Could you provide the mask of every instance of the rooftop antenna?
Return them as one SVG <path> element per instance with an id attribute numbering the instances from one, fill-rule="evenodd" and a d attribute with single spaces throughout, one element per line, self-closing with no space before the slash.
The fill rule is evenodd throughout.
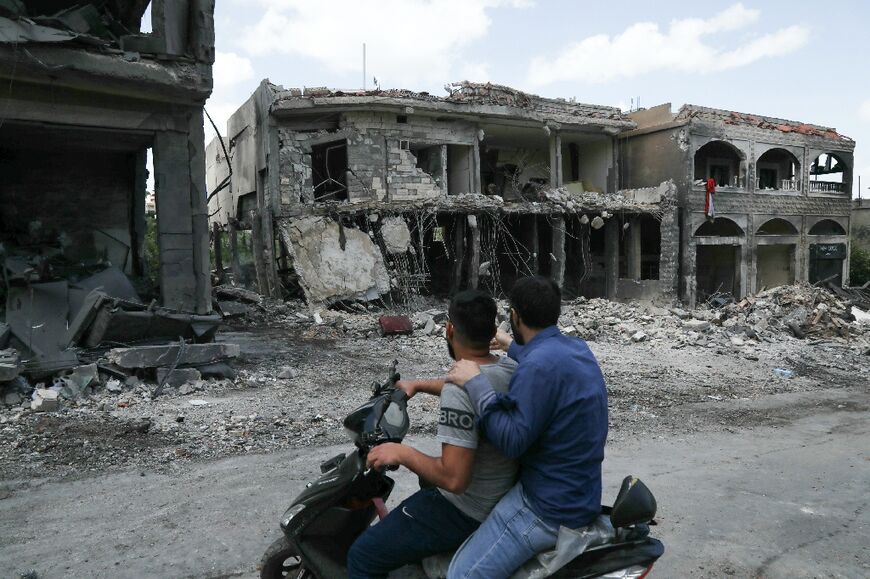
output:
<path id="1" fill-rule="evenodd" d="M 364 41 L 362 45 L 363 67 L 363 91 L 367 90 L 366 89 L 366 82 L 367 78 L 366 71 L 366 44 Z"/>

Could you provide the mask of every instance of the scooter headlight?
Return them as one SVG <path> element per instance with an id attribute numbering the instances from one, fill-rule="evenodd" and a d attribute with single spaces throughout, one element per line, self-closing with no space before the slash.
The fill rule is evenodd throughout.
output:
<path id="1" fill-rule="evenodd" d="M 293 518 L 303 511 L 306 505 L 303 504 L 298 504 L 292 506 L 285 511 L 280 524 L 283 529 L 286 529 L 290 524 Z"/>

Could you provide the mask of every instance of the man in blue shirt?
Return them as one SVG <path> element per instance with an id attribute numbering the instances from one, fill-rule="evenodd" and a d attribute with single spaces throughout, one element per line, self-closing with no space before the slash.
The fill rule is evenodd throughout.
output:
<path id="1" fill-rule="evenodd" d="M 463 544 L 451 563 L 448 578 L 507 578 L 526 561 L 540 552 L 555 547 L 559 526 L 577 530 L 592 523 L 600 513 L 601 495 L 601 469 L 608 426 L 607 394 L 604 379 L 596 359 L 584 341 L 564 336 L 557 327 L 561 306 L 561 291 L 552 280 L 536 275 L 518 280 L 510 294 L 513 341 L 503 332 L 496 337 L 502 347 L 508 347 L 508 355 L 519 363 L 506 394 L 497 394 L 475 363 L 465 360 L 456 363 L 447 378 L 450 382 L 465 387 L 475 407 L 482 435 L 508 457 L 520 459 L 520 481 L 500 501 L 480 528 Z"/>

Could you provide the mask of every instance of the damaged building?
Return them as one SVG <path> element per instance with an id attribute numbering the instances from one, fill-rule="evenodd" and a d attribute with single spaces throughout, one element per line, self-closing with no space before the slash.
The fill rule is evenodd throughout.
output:
<path id="1" fill-rule="evenodd" d="M 767 288 L 798 282 L 848 284 L 848 260 L 854 141 L 831 128 L 792 121 L 689 105 L 672 114 L 670 103 L 630 114 L 638 128 L 619 134 L 620 182 L 623 187 L 645 187 L 670 178 L 676 184 L 678 205 L 680 293 L 690 305 L 722 293 L 741 298 Z"/>
<path id="2" fill-rule="evenodd" d="M 0 3 L 0 82 L 3 86 L 0 127 L 0 261 L 3 271 L 0 349 L 12 344 L 32 374 L 46 374 L 79 364 L 83 348 L 160 339 L 209 340 L 219 319 L 212 313 L 208 221 L 206 206 L 203 106 L 211 92 L 214 55 L 214 0 L 131 1 L 11 0 Z M 157 230 L 149 232 L 146 217 L 147 156 L 153 154 Z M 143 33 L 142 20 L 150 6 L 151 30 Z M 156 245 L 149 261 L 148 244 Z"/>
<path id="3" fill-rule="evenodd" d="M 667 176 L 656 183 L 630 189 L 620 189 L 619 135 L 636 128 L 636 123 L 619 109 L 535 96 L 502 86 L 464 82 L 448 86 L 444 97 L 401 90 L 343 91 L 324 89 L 286 90 L 265 81 L 228 121 L 226 137 L 213 140 L 207 148 L 207 179 L 211 196 L 209 210 L 215 231 L 218 274 L 258 286 L 263 294 L 280 297 L 282 290 L 299 290 L 312 305 L 382 297 L 388 294 L 404 299 L 420 294 L 444 295 L 465 287 L 482 287 L 500 295 L 520 276 L 535 274 L 551 275 L 569 296 L 622 298 L 647 297 L 676 292 L 679 237 L 677 225 L 676 188 Z M 223 267 L 224 246 L 229 248 L 227 268 Z M 228 246 L 219 240 L 226 232 Z"/>

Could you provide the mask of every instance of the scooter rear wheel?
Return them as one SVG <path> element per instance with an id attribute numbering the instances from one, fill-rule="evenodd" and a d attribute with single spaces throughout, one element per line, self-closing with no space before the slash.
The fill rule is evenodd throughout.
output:
<path id="1" fill-rule="evenodd" d="M 264 554 L 259 565 L 261 579 L 309 579 L 315 576 L 304 566 L 296 548 L 283 536 L 271 544 Z"/>

